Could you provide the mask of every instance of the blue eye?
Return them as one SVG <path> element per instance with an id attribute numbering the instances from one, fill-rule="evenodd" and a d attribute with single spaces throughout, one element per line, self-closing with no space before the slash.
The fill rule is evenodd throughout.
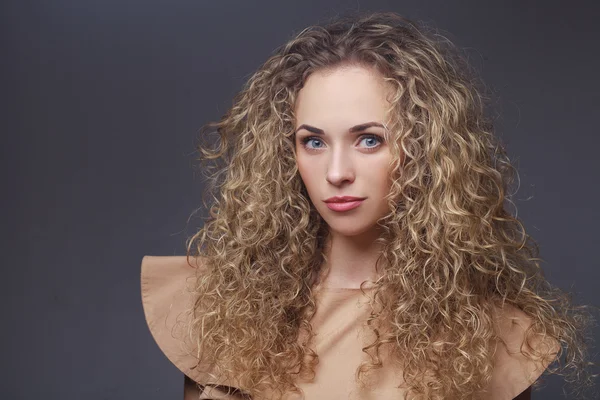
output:
<path id="1" fill-rule="evenodd" d="M 361 135 L 360 143 L 366 140 L 371 140 L 371 145 L 367 145 L 366 149 L 373 150 L 379 147 L 383 143 L 383 139 L 380 136 L 372 134 Z M 322 144 L 322 140 L 319 138 L 314 136 L 310 136 L 302 139 L 301 141 L 304 147 L 309 150 L 318 149 L 322 147 L 316 146 L 317 147 L 308 146 L 308 143 L 312 141 Z"/>
<path id="2" fill-rule="evenodd" d="M 308 137 L 303 139 L 302 138 L 302 142 L 305 148 L 314 148 L 312 147 L 308 147 L 307 144 L 309 142 L 312 140 L 316 141 L 318 143 L 322 143 L 320 139 L 313 137 Z"/>
<path id="3" fill-rule="evenodd" d="M 373 148 L 377 146 L 378 144 L 377 142 L 381 143 L 381 141 L 377 136 L 373 135 L 366 135 L 361 138 L 361 141 L 366 140 L 374 140 L 375 142 L 373 146 L 368 146 L 368 148 Z"/>

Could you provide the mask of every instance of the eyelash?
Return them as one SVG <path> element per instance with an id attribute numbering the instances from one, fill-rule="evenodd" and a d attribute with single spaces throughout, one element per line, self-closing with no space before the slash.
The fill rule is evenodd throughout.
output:
<path id="1" fill-rule="evenodd" d="M 368 151 L 374 151 L 378 149 L 383 143 L 384 142 L 383 138 L 377 135 L 373 134 L 365 134 L 360 136 L 361 141 L 366 138 L 371 139 L 375 139 L 379 141 L 379 145 L 372 147 L 370 147 L 364 148 Z M 311 140 L 315 139 L 319 141 L 323 141 L 318 137 L 312 136 L 310 136 L 301 139 L 302 144 L 305 149 L 310 151 L 311 150 L 319 150 L 316 148 L 307 147 L 307 143 Z"/>

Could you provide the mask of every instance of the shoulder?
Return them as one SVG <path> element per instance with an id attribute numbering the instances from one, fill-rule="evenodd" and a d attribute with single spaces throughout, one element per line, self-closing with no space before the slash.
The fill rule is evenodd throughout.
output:
<path id="1" fill-rule="evenodd" d="M 151 256 L 145 255 L 141 262 L 141 297 L 145 319 L 151 334 L 159 348 L 172 363 L 186 375 L 198 382 L 205 382 L 207 378 L 206 374 L 195 367 L 197 360 L 194 350 L 194 344 L 187 340 L 186 330 L 194 300 L 193 290 L 195 281 L 196 273 L 204 269 L 201 259 L 182 256 Z"/>
<path id="2" fill-rule="evenodd" d="M 533 323 L 533 319 L 523 311 L 511 305 L 506 304 L 502 307 L 494 307 L 494 314 L 495 328 L 498 339 L 494 341 L 494 369 L 492 375 L 492 380 L 488 388 L 489 395 L 488 399 L 495 400 L 509 400 L 515 398 L 533 384 L 555 358 L 560 349 L 560 342 L 541 334 L 533 335 L 527 341 L 527 330 Z M 546 354 L 548 357 L 537 357 L 534 353 Z"/>
<path id="3" fill-rule="evenodd" d="M 167 306 L 175 306 L 179 308 L 184 305 L 184 301 L 189 300 L 191 293 L 190 287 L 198 269 L 202 269 L 201 264 L 201 260 L 190 258 L 183 256 L 151 256 L 147 255 L 142 258 L 140 279 L 142 302 L 146 318 L 149 323 L 155 323 L 155 316 L 164 314 L 167 310 Z"/>
<path id="4" fill-rule="evenodd" d="M 203 269 L 203 259 L 198 257 L 174 256 L 156 256 L 146 255 L 142 258 L 141 265 L 141 269 L 142 285 L 153 282 L 155 280 L 159 280 L 163 281 L 174 276 L 181 276 L 193 273 L 199 269 Z"/>

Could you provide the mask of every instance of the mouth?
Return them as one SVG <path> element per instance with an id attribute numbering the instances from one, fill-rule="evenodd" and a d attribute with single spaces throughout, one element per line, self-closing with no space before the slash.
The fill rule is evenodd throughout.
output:
<path id="1" fill-rule="evenodd" d="M 345 196 L 341 197 L 335 197 L 325 200 L 326 206 L 331 210 L 338 212 L 342 212 L 351 210 L 359 207 L 366 198 L 353 197 L 349 196 Z"/>
<path id="2" fill-rule="evenodd" d="M 334 196 L 323 201 L 326 203 L 332 204 L 333 203 L 340 203 L 355 202 L 359 202 L 367 198 L 362 197 L 346 196 L 345 196 Z"/>

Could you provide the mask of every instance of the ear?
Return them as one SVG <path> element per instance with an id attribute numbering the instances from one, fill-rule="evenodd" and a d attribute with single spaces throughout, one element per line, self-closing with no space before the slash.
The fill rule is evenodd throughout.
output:
<path id="1" fill-rule="evenodd" d="M 532 325 L 533 320 L 523 311 L 513 306 L 506 305 L 501 309 L 497 307 L 495 318 L 497 333 L 500 339 L 495 341 L 494 368 L 492 379 L 486 391 L 486 399 L 493 400 L 512 400 L 527 389 L 533 384 L 556 357 L 561 347 L 558 341 L 543 335 L 535 335 L 530 338 L 529 344 L 525 342 L 527 329 Z M 533 351 L 541 354 L 541 356 L 534 356 Z"/>

